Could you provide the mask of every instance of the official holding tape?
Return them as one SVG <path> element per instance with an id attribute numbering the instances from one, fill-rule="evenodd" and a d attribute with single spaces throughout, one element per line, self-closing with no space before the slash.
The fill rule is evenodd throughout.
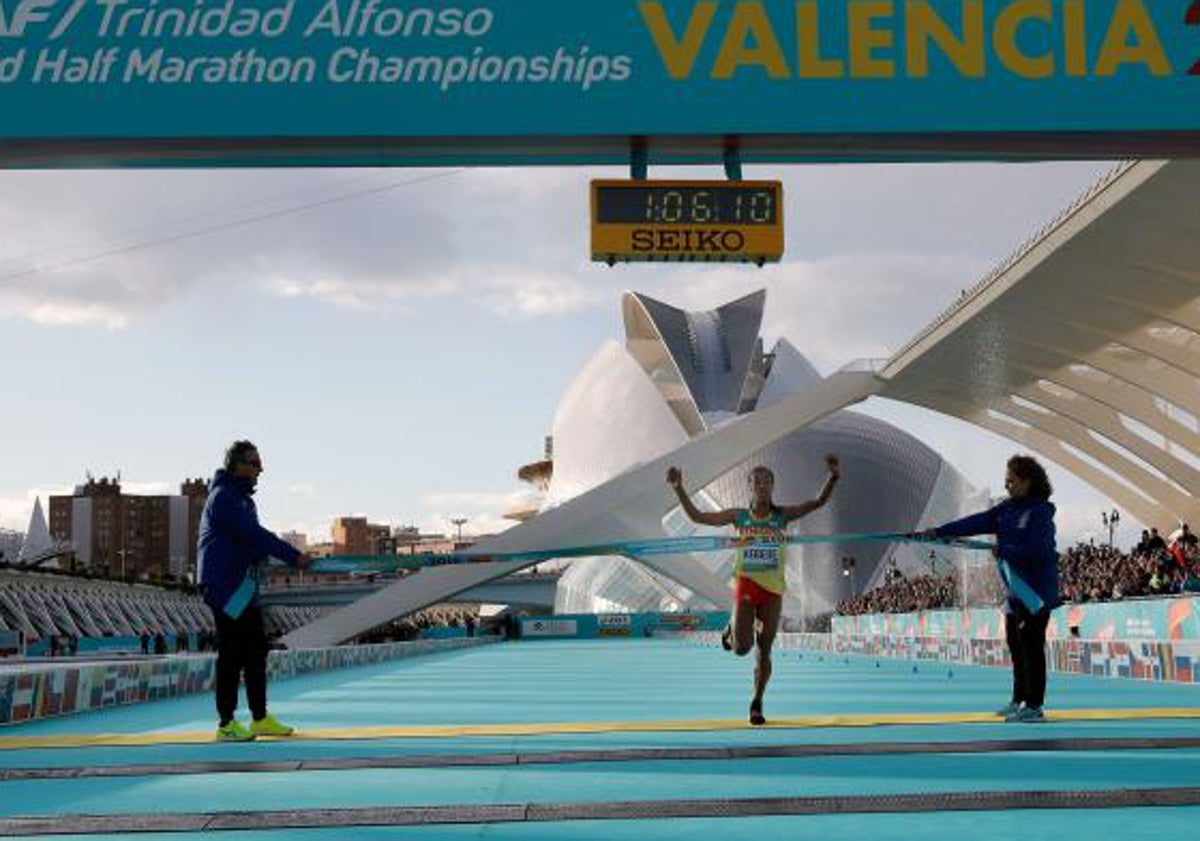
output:
<path id="1" fill-rule="evenodd" d="M 258 598 L 259 582 L 270 557 L 304 570 L 312 560 L 260 525 L 252 496 L 264 467 L 259 452 L 251 441 L 235 441 L 226 452 L 224 467 L 215 474 L 202 515 L 198 545 L 199 589 L 214 615 L 218 641 L 215 693 L 219 719 L 216 736 L 219 741 L 249 741 L 259 736 L 291 736 L 293 728 L 278 721 L 267 711 L 267 667 L 268 645 Z M 243 675 L 253 720 L 248 729 L 234 718 L 238 700 L 239 682 Z"/>
<path id="2" fill-rule="evenodd" d="M 1042 465 L 1030 456 L 1018 455 L 1008 459 L 1005 482 L 1009 498 L 989 510 L 923 532 L 926 537 L 958 537 L 994 533 L 997 537 L 995 554 L 1006 592 L 1005 611 L 1006 640 L 1013 664 L 1013 691 L 1010 703 L 997 712 L 1009 722 L 1035 722 L 1044 720 L 1043 706 L 1047 682 L 1045 650 L 1046 632 L 1052 610 L 1060 604 L 1054 504 L 1049 501 L 1053 489 Z"/>

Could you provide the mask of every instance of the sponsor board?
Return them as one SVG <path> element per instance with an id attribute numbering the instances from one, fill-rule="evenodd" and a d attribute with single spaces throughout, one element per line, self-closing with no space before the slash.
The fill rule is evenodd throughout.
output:
<path id="1" fill-rule="evenodd" d="M 631 617 L 626 614 L 602 614 L 597 616 L 597 635 L 602 636 L 622 636 L 627 637 L 631 635 L 632 624 Z"/>
<path id="2" fill-rule="evenodd" d="M 523 619 L 521 628 L 522 636 L 529 637 L 575 637 L 578 633 L 578 622 L 573 619 Z"/>

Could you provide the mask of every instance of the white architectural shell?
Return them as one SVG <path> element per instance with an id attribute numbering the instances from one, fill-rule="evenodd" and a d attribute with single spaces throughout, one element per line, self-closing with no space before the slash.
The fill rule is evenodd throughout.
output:
<path id="1" fill-rule="evenodd" d="M 781 339 L 766 356 L 758 334 L 766 294 L 758 292 L 709 312 L 686 312 L 642 295 L 627 293 L 623 300 L 628 345 L 607 344 L 573 381 L 562 400 L 554 424 L 555 465 L 549 504 L 575 496 L 740 415 L 788 399 L 821 382 L 821 376 L 791 344 Z M 776 502 L 797 502 L 814 497 L 825 478 L 824 454 L 836 453 L 843 463 L 844 478 L 828 505 L 796 524 L 799 534 L 819 534 L 909 531 L 933 522 L 953 518 L 986 502 L 949 464 L 912 436 L 881 420 L 844 410 L 777 441 L 708 484 L 700 495 L 708 508 L 744 507 L 748 502 L 748 474 L 755 465 L 768 465 L 776 475 Z M 790 549 L 785 616 L 797 617 L 831 611 L 838 600 L 877 582 L 887 561 L 907 570 L 927 569 L 926 563 L 903 544 L 884 542 L 801 545 Z M 717 605 L 634 560 L 608 557 L 573 561 L 559 583 L 556 612 L 628 612 L 726 607 L 727 598 Z M 732 553 L 693 556 L 689 562 L 726 581 L 732 572 Z M 696 527 L 674 510 L 656 534 L 635 534 L 631 538 L 695 533 Z M 854 576 L 843 575 L 842 557 L 855 558 Z"/>

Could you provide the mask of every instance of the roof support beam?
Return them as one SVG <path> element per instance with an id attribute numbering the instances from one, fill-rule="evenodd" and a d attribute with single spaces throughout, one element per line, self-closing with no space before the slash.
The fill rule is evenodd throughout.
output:
<path id="1" fill-rule="evenodd" d="M 1120 421 L 1120 415 L 1134 419 L 1156 433 L 1161 434 L 1168 443 L 1193 453 L 1200 454 L 1200 434 L 1188 428 L 1158 408 L 1154 395 L 1115 378 L 1109 384 L 1103 385 L 1065 369 L 1056 371 L 1041 373 L 1039 379 L 1073 393 L 1073 396 L 1094 404 L 1100 409 L 1111 409 Z M 1041 403 L 1049 408 L 1057 410 L 1058 402 L 1074 398 L 1059 396 L 1037 382 L 1022 387 L 1015 393 L 1032 401 Z M 1009 358 L 1013 367 L 1022 367 L 1015 359 Z M 1027 369 L 1036 376 L 1041 372 L 1032 369 Z"/>
<path id="2" fill-rule="evenodd" d="M 1144 523 L 1151 524 L 1171 522 L 1181 515 L 1156 500 L 1135 492 L 1067 449 L 1060 440 L 1040 430 L 990 416 L 971 402 L 944 397 L 935 402 L 921 402 L 924 407 L 952 416 L 1011 440 L 1058 464 L 1096 489 Z"/>
<path id="3" fill-rule="evenodd" d="M 1020 422 L 1025 423 L 1089 455 L 1141 490 L 1174 510 L 1183 510 L 1192 498 L 1188 493 L 1123 453 L 1118 447 L 1124 446 L 1115 441 L 1116 447 L 1110 447 L 1091 434 L 1092 430 L 1086 425 L 1055 414 L 1044 414 L 1014 405 L 1001 412 Z"/>
<path id="4" fill-rule="evenodd" d="M 1192 494 L 1200 497 L 1200 471 L 1162 447 L 1129 430 L 1110 409 L 1096 404 L 1088 398 L 1074 400 L 1056 397 L 1040 390 L 1036 396 L 1021 392 L 1022 398 L 1047 410 L 1053 414 L 1047 415 L 1011 402 L 995 405 L 996 409 L 1028 422 L 1030 417 L 1058 417 L 1078 425 L 1086 431 L 1094 432 L 1117 444 L 1171 478 Z"/>
<path id="5" fill-rule="evenodd" d="M 965 394 L 929 393 L 922 404 L 933 409 L 990 429 L 983 421 L 996 421 L 1014 429 L 1036 433 L 1047 441 L 1070 446 L 1110 471 L 1150 501 L 1172 512 L 1181 512 L 1189 507 L 1189 498 L 1149 471 L 1104 446 L 1090 436 L 1082 426 L 1057 417 L 1041 415 L 1029 411 L 1023 412 L 1014 406 L 1012 412 L 995 410 L 986 401 L 974 400 Z M 1014 437 L 1006 431 L 1005 437 Z"/>
<path id="6" fill-rule="evenodd" d="M 1200 416 L 1200 388 L 1195 378 L 1168 366 L 1157 370 L 1122 359 L 1111 353 L 1098 352 L 1074 354 L 1069 347 L 1044 341 L 1030 341 L 1022 343 L 1027 347 L 1054 354 L 1065 360 L 1065 364 L 1085 365 L 1110 375 L 1139 385 L 1155 395 L 1163 398 L 1195 415 Z"/>

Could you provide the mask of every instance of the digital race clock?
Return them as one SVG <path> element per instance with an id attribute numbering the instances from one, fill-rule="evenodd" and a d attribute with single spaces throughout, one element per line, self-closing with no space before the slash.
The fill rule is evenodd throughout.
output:
<path id="1" fill-rule="evenodd" d="M 594 180 L 591 188 L 592 259 L 610 263 L 629 261 L 751 261 L 759 264 L 780 259 L 783 253 L 782 184 L 776 181 L 690 181 Z"/>

